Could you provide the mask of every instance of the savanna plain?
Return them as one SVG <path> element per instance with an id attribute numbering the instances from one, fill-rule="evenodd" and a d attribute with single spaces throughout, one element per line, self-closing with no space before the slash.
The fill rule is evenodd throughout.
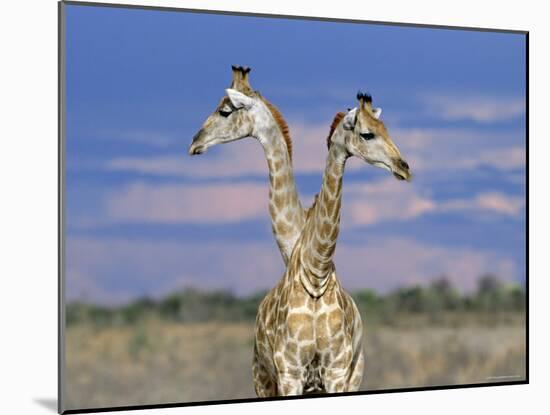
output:
<path id="1" fill-rule="evenodd" d="M 223 292 L 202 292 L 188 289 L 157 300 L 141 299 L 119 306 L 103 306 L 74 301 L 67 307 L 66 352 L 66 409 L 254 398 L 251 368 L 255 312 L 263 293 L 243 298 Z M 365 329 L 364 343 L 366 367 L 361 390 L 371 390 L 516 381 L 526 379 L 525 293 L 521 285 L 502 284 L 493 275 L 480 278 L 477 291 L 466 295 L 459 293 L 443 278 L 426 287 L 417 286 L 401 288 L 385 295 L 379 295 L 368 290 L 354 292 L 353 296 L 360 309 Z"/>

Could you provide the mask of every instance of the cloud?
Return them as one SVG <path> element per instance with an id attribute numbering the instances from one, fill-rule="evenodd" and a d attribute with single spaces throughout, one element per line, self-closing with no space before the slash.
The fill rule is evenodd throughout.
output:
<path id="1" fill-rule="evenodd" d="M 523 133 L 518 130 L 498 133 L 468 129 L 436 128 L 389 128 L 391 135 L 410 165 L 415 176 L 411 184 L 403 184 L 392 177 L 363 184 L 353 181 L 344 183 L 344 202 L 343 225 L 348 226 L 361 225 L 365 226 L 387 221 L 407 221 L 426 214 L 448 212 L 486 212 L 512 217 L 520 215 L 524 207 L 523 198 L 489 189 L 479 190 L 459 199 L 436 200 L 431 195 L 433 185 L 429 180 L 434 175 L 453 178 L 460 172 L 472 172 L 481 167 L 491 167 L 514 183 L 518 182 L 518 171 L 526 167 L 526 151 L 522 143 Z M 104 201 L 106 221 L 160 223 L 234 223 L 267 216 L 268 187 L 267 180 L 267 164 L 260 144 L 251 138 L 237 143 L 216 146 L 204 155 L 191 157 L 186 154 L 145 157 L 121 157 L 107 161 L 103 167 L 110 171 L 124 171 L 149 176 L 184 177 L 188 180 L 186 184 L 155 184 L 144 181 L 131 183 L 108 194 Z M 327 154 L 325 141 L 328 130 L 326 126 L 304 124 L 295 122 L 292 126 L 295 174 L 317 174 L 320 181 Z M 355 158 L 349 161 L 346 168 L 347 173 L 376 169 Z M 305 206 L 309 206 L 313 194 L 301 195 Z M 261 183 L 245 179 L 250 176 L 260 176 L 266 179 Z M 204 182 L 200 179 L 222 179 L 224 184 Z M 89 227 L 95 221 L 81 219 L 80 225 Z"/>
<path id="2" fill-rule="evenodd" d="M 502 173 L 507 174 L 519 169 L 524 169 L 526 165 L 526 152 L 524 131 L 518 130 L 511 130 L 499 133 L 493 132 L 482 132 L 471 129 L 425 128 L 420 129 L 416 128 L 408 129 L 397 128 L 390 131 L 403 156 L 409 163 L 413 172 L 420 172 L 424 174 L 453 174 L 464 171 L 471 171 L 483 167 L 490 167 Z"/>
<path id="3" fill-rule="evenodd" d="M 413 184 L 399 182 L 392 177 L 371 183 L 354 183 L 344 184 L 342 223 L 344 227 L 366 226 L 388 221 L 407 221 L 426 214 L 454 212 L 461 213 L 488 213 L 513 217 L 521 215 L 526 204 L 522 196 L 513 196 L 491 191 L 478 193 L 469 198 L 438 200 L 431 197 Z"/>
<path id="4" fill-rule="evenodd" d="M 525 168 L 526 164 L 526 151 L 525 147 L 514 146 L 516 147 L 499 148 L 492 150 L 486 150 L 478 155 L 476 158 L 465 159 L 461 161 L 461 167 L 465 169 L 469 168 L 470 169 L 476 168 L 482 166 L 490 166 L 500 170 L 508 170 Z"/>
<path id="5" fill-rule="evenodd" d="M 469 120 L 481 123 L 492 123 L 502 121 L 513 120 L 525 114 L 525 102 L 523 98 L 498 97 L 462 94 L 463 95 L 452 95 L 434 94 L 425 96 L 422 99 L 430 112 L 439 115 L 442 119 L 452 121 L 465 120 Z"/>
<path id="6" fill-rule="evenodd" d="M 186 148 L 182 147 L 181 154 L 143 157 L 119 157 L 111 159 L 104 163 L 103 168 L 108 171 L 131 172 L 143 175 L 204 178 L 214 178 L 233 177 L 249 175 L 267 175 L 267 164 L 261 146 L 252 139 L 247 139 L 242 142 L 223 145 L 210 149 L 207 154 L 192 157 L 187 154 Z"/>
<path id="7" fill-rule="evenodd" d="M 389 127 L 390 135 L 415 173 L 445 172 L 449 175 L 459 171 L 469 171 L 482 167 L 490 167 L 505 173 L 524 168 L 526 164 L 526 151 L 524 141 L 524 132 L 520 130 L 511 130 L 499 133 L 460 128 L 415 128 Z M 227 179 L 252 175 L 267 177 L 268 168 L 261 146 L 255 139 L 250 138 L 233 143 L 216 146 L 202 156 L 189 157 L 184 150 L 178 155 L 170 154 L 141 157 L 128 156 L 115 158 L 105 161 L 100 168 L 112 172 L 128 172 L 143 175 L 173 177 L 184 177 L 196 179 L 223 178 Z M 311 125 L 300 123 L 292 123 L 291 128 L 293 140 L 293 166 L 295 174 L 322 174 L 327 156 L 326 142 L 329 120 L 325 125 Z M 347 163 L 347 170 L 373 169 L 359 160 L 353 159 Z"/>
<path id="8" fill-rule="evenodd" d="M 105 197 L 105 215 L 110 221 L 121 222 L 160 223 L 168 224 L 173 223 L 207 223 L 211 224 L 239 222 L 265 216 L 268 211 L 268 193 L 266 184 L 250 183 L 190 185 L 160 185 L 137 182 L 109 194 Z"/>
<path id="9" fill-rule="evenodd" d="M 365 226 L 387 221 L 400 221 L 409 220 L 426 213 L 431 212 L 437 209 L 436 202 L 418 192 L 415 187 L 403 182 L 399 182 L 393 178 L 389 178 L 371 183 L 354 183 L 344 184 L 342 223 L 347 227 L 360 225 Z"/>
<path id="10" fill-rule="evenodd" d="M 121 187 L 105 194 L 100 208 L 93 217 L 80 218 L 72 217 L 71 225 L 83 229 L 118 223 L 179 224 L 202 224 L 214 226 L 221 224 L 231 224 L 254 220 L 268 220 L 268 184 L 248 181 L 231 184 L 207 183 L 199 184 L 160 184 L 137 181 Z M 342 225 L 347 228 L 357 226 L 369 226 L 384 222 L 408 221 L 424 215 L 438 213 L 478 214 L 488 213 L 510 217 L 518 217 L 523 213 L 525 205 L 524 198 L 493 191 L 480 192 L 466 198 L 436 199 L 414 184 L 404 183 L 391 178 L 366 183 L 356 182 L 345 183 L 344 188 L 342 212 Z M 304 206 L 309 206 L 313 198 L 313 193 L 301 198 Z"/>
<path id="11" fill-rule="evenodd" d="M 284 273 L 284 267 L 275 243 L 230 241 L 209 243 L 200 241 L 186 242 L 155 240 L 102 239 L 70 237 L 67 241 L 67 291 L 69 299 L 82 298 L 103 303 L 117 303 L 141 296 L 157 297 L 185 287 L 194 287 L 204 289 L 225 289 L 244 295 L 273 287 Z M 464 247 L 443 247 L 404 238 L 385 238 L 369 234 L 368 241 L 357 244 L 339 244 L 336 251 L 335 262 L 338 275 L 344 287 L 350 290 L 369 288 L 383 293 L 403 285 L 427 283 L 444 274 L 459 288 L 466 291 L 474 288 L 479 276 L 488 272 L 494 273 L 507 282 L 523 277 L 518 273 L 519 267 L 515 262 L 494 252 Z"/>
<path id="12" fill-rule="evenodd" d="M 147 175 L 204 178 L 240 177 L 250 175 L 262 175 L 267 177 L 268 167 L 262 147 L 253 137 L 239 141 L 210 148 L 207 153 L 199 156 L 190 157 L 187 153 L 182 151 L 181 155 L 167 155 L 144 157 L 119 157 L 108 160 L 103 164 L 102 168 L 107 171 L 130 172 Z M 293 168 L 296 173 L 319 173 L 323 171 L 327 154 L 326 139 L 328 132 L 328 126 L 293 124 L 291 128 L 293 143 Z"/>
<path id="13" fill-rule="evenodd" d="M 446 201 L 439 204 L 438 209 L 441 211 L 463 211 L 474 210 L 491 212 L 492 213 L 515 217 L 521 214 L 525 206 L 525 201 L 523 197 L 515 197 L 496 192 L 488 192 L 480 194 L 471 199 L 462 199 Z"/>
<path id="14" fill-rule="evenodd" d="M 502 132 L 481 131 L 469 128 L 422 128 L 397 126 L 397 127 L 388 126 L 390 136 L 399 149 L 403 157 L 408 161 L 413 173 L 430 174 L 437 172 L 449 175 L 464 171 L 472 171 L 481 167 L 490 167 L 503 173 L 507 173 L 514 170 L 525 168 L 526 164 L 526 157 L 525 134 L 523 130 L 513 129 Z M 297 156 L 294 169 L 300 172 L 300 165 L 305 165 L 307 171 L 314 171 L 317 165 L 317 171 L 322 171 L 325 165 L 326 149 L 317 147 L 321 137 L 326 137 L 326 129 L 301 126 L 296 128 L 306 140 L 295 143 Z M 374 169 L 357 158 L 352 158 L 347 163 L 345 170 Z"/>

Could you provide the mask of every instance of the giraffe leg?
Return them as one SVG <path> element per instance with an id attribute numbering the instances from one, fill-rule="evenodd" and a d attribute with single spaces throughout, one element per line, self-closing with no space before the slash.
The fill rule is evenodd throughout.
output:
<path id="1" fill-rule="evenodd" d="M 268 397 L 277 396 L 277 385 L 272 379 L 270 375 L 263 365 L 259 363 L 257 355 L 255 353 L 253 363 L 253 379 L 254 383 L 255 391 L 258 397 Z"/>
<path id="2" fill-rule="evenodd" d="M 349 320 L 353 320 L 352 349 L 354 352 L 352 361 L 350 365 L 350 372 L 347 381 L 347 386 L 346 391 L 358 391 L 361 385 L 363 377 L 365 358 L 364 360 L 363 337 L 363 333 L 364 329 L 361 316 L 353 299 L 346 293 L 346 297 L 348 304 L 348 313 L 351 311 L 353 318 Z"/>
<path id="3" fill-rule="evenodd" d="M 270 373 L 261 362 L 262 362 L 262 357 L 259 355 L 257 342 L 254 343 L 253 363 L 252 367 L 253 373 L 253 380 L 256 393 L 258 397 L 271 397 L 277 395 L 277 386 Z"/>
<path id="4" fill-rule="evenodd" d="M 363 349 L 360 349 L 356 360 L 351 370 L 347 388 L 347 391 L 358 391 L 361 385 L 363 377 L 364 369 L 364 354 Z"/>
<path id="5" fill-rule="evenodd" d="M 279 396 L 301 395 L 303 392 L 304 383 L 302 379 L 288 373 L 280 373 L 278 377 L 278 386 Z"/>
<path id="6" fill-rule="evenodd" d="M 345 392 L 347 389 L 347 383 L 346 381 L 349 376 L 349 368 L 327 368 L 325 372 L 325 378 L 324 382 L 326 393 L 332 393 Z"/>

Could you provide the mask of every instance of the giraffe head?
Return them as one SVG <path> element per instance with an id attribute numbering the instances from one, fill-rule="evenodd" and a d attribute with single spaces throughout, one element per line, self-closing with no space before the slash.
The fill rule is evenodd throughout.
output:
<path id="1" fill-rule="evenodd" d="M 412 177 L 408 164 L 402 157 L 399 150 L 390 137 L 384 124 L 380 119 L 382 109 L 372 107 L 372 99 L 370 95 L 359 92 L 357 96 L 359 105 L 346 113 L 336 117 L 335 122 L 339 118 L 338 122 L 346 133 L 342 134 L 330 134 L 328 142 L 329 146 L 335 144 L 344 146 L 348 154 L 358 157 L 371 165 L 385 169 L 391 172 L 397 179 L 409 181 Z"/>
<path id="2" fill-rule="evenodd" d="M 276 108 L 262 97 L 259 93 L 251 88 L 248 78 L 250 68 L 238 66 L 232 66 L 233 76 L 230 88 L 226 89 L 226 94 L 221 100 L 216 109 L 207 119 L 194 137 L 189 149 L 189 155 L 203 154 L 209 147 L 216 145 L 230 142 L 251 136 L 261 138 L 268 129 L 279 128 L 286 142 L 289 154 L 291 154 L 291 142 L 286 123 Z"/>

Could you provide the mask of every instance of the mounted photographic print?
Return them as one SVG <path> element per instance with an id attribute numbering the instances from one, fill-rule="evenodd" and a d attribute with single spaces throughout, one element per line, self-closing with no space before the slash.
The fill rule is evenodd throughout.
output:
<path id="1" fill-rule="evenodd" d="M 527 383 L 527 93 L 528 32 L 283 16 L 71 2 L 60 2 L 60 266 L 59 411 L 64 413 L 202 404 Z"/>

